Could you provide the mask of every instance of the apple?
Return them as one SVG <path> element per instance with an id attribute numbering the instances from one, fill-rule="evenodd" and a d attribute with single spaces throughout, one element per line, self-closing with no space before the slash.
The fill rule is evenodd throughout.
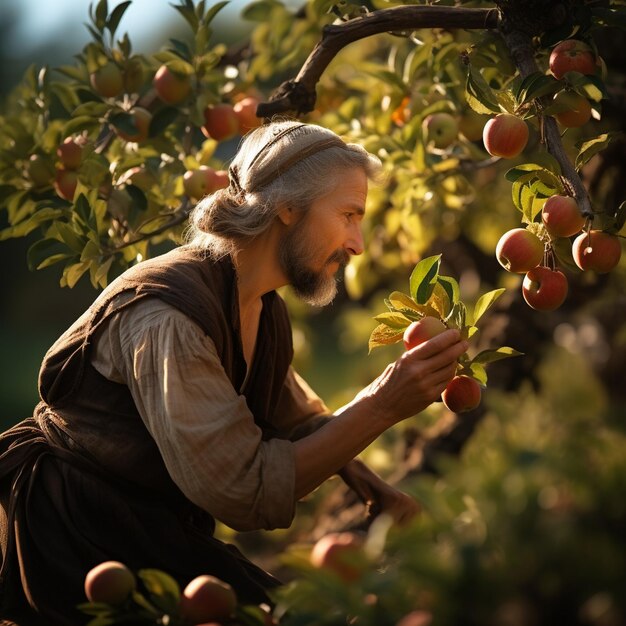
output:
<path id="1" fill-rule="evenodd" d="M 565 73 L 571 71 L 576 71 L 587 75 L 596 73 L 596 59 L 592 48 L 582 41 L 571 39 L 560 42 L 552 51 L 549 60 L 549 68 L 553 75 L 558 79 L 562 78 Z"/>
<path id="2" fill-rule="evenodd" d="M 134 575 L 127 566 L 120 562 L 116 561 L 107 561 L 101 563 L 90 570 L 86 576 L 84 586 L 86 596 L 90 602 L 100 602 L 112 605 L 119 605 L 124 603 L 136 588 L 136 581 Z"/>
<path id="3" fill-rule="evenodd" d="M 124 85 L 124 78 L 121 70 L 114 62 L 110 61 L 90 75 L 90 81 L 93 88 L 98 94 L 104 97 L 116 97 L 123 91 Z"/>
<path id="4" fill-rule="evenodd" d="M 222 182 L 221 177 L 216 176 L 216 172 L 212 167 L 201 165 L 198 169 L 186 171 L 183 177 L 183 187 L 186 195 L 195 201 L 199 200 L 208 194 L 213 192 L 222 186 Z"/>
<path id="5" fill-rule="evenodd" d="M 257 117 L 256 112 L 259 101 L 256 97 L 248 96 L 236 102 L 233 106 L 233 110 L 237 118 L 239 126 L 239 134 L 244 134 L 251 130 L 260 126 L 264 123 L 262 118 Z"/>
<path id="6" fill-rule="evenodd" d="M 173 71 L 164 64 L 159 67 L 153 79 L 153 85 L 157 94 L 162 101 L 171 105 L 176 105 L 181 103 L 188 97 L 191 92 L 191 77 L 187 74 L 181 74 Z"/>
<path id="7" fill-rule="evenodd" d="M 363 541 L 356 533 L 347 532 L 333 532 L 326 535 L 317 541 L 313 547 L 310 556 L 310 561 L 313 566 L 320 569 L 325 569 L 333 572 L 345 582 L 355 582 L 362 576 L 367 566 L 367 558 L 363 548 Z"/>
<path id="8" fill-rule="evenodd" d="M 459 126 L 459 131 L 467 140 L 472 142 L 479 141 L 482 137 L 485 124 L 487 120 L 487 116 L 478 113 L 470 109 L 465 112 L 460 116 L 458 124 Z"/>
<path id="9" fill-rule="evenodd" d="M 599 230 L 592 230 L 590 231 L 581 233 L 574 241 L 572 248 L 572 252 L 575 263 L 582 270 L 592 270 L 598 273 L 606 273 L 612 270 L 616 266 L 620 259 L 621 255 L 621 245 L 618 236 Z"/>
<path id="10" fill-rule="evenodd" d="M 465 375 L 458 375 L 451 380 L 442 394 L 442 399 L 445 406 L 451 411 L 455 413 L 465 412 L 476 408 L 480 403 L 482 393 L 480 385 L 475 379 Z"/>
<path id="11" fill-rule="evenodd" d="M 580 232 L 584 228 L 585 220 L 581 213 L 578 204 L 574 198 L 570 196 L 554 195 L 547 199 L 542 209 L 542 221 L 549 234 L 554 237 L 570 237 Z"/>
<path id="12" fill-rule="evenodd" d="M 564 302 L 568 292 L 568 282 L 566 276 L 559 270 L 554 270 L 545 266 L 539 266 L 530 270 L 525 276 L 522 285 L 522 291 L 524 299 L 528 305 L 537 310 L 542 311 L 551 311 L 556 309 Z"/>
<path id="13" fill-rule="evenodd" d="M 78 181 L 78 176 L 75 171 L 58 168 L 56 171 L 54 186 L 57 193 L 60 197 L 69 201 L 73 201 Z"/>
<path id="14" fill-rule="evenodd" d="M 221 141 L 231 138 L 237 134 L 239 130 L 239 122 L 232 105 L 227 103 L 223 103 L 207 107 L 204 111 L 204 117 L 205 123 L 201 130 L 206 137 Z"/>
<path id="15" fill-rule="evenodd" d="M 180 612 L 187 622 L 194 624 L 199 624 L 207 622 L 222 622 L 227 620 L 234 614 L 237 604 L 236 594 L 231 585 L 214 576 L 201 574 L 188 583 L 181 596 L 180 603 Z"/>
<path id="16" fill-rule="evenodd" d="M 442 321 L 435 317 L 431 316 L 427 316 L 419 320 L 411 323 L 405 330 L 403 337 L 405 348 L 408 350 L 417 346 L 431 338 L 445 331 L 447 328 Z"/>
<path id="17" fill-rule="evenodd" d="M 520 154 L 526 146 L 529 135 L 528 127 L 525 121 L 515 115 L 507 113 L 501 113 L 487 121 L 483 129 L 483 142 L 486 150 L 490 155 L 506 158 L 512 158 Z"/>
<path id="18" fill-rule="evenodd" d="M 45 187 L 51 184 L 55 175 L 55 168 L 51 159 L 44 155 L 38 154 L 31 154 L 26 167 L 26 173 L 35 188 Z"/>
<path id="19" fill-rule="evenodd" d="M 158 181 L 158 180 L 154 173 L 146 167 L 142 165 L 143 166 L 135 166 L 124 172 L 117 180 L 118 185 L 130 184 L 135 186 L 142 190 L 144 193 L 149 191 Z"/>
<path id="20" fill-rule="evenodd" d="M 553 100 L 554 116 L 558 123 L 567 128 L 574 128 L 582 126 L 590 120 L 592 111 L 589 101 L 583 96 L 575 92 L 563 90 L 555 94 Z"/>
<path id="21" fill-rule="evenodd" d="M 414 610 L 407 614 L 398 621 L 395 626 L 429 626 L 432 622 L 433 617 L 431 613 L 426 611 L 420 610 Z"/>
<path id="22" fill-rule="evenodd" d="M 82 162 L 84 141 L 76 140 L 71 137 L 66 137 L 57 149 L 57 155 L 59 158 L 63 167 L 68 170 L 75 170 L 79 168 Z"/>
<path id="23" fill-rule="evenodd" d="M 525 273 L 537 266 L 542 262 L 544 254 L 544 244 L 535 234 L 524 228 L 516 228 L 508 231 L 502 235 L 497 244 L 496 249 L 496 257 L 498 261 L 507 271 L 515 273 Z"/>
<path id="24" fill-rule="evenodd" d="M 424 139 L 427 146 L 432 146 L 437 149 L 446 149 L 457 139 L 458 133 L 458 123 L 456 118 L 450 114 L 445 112 L 429 114 L 422 122 L 422 127 L 424 135 Z"/>
<path id="25" fill-rule="evenodd" d="M 215 190 L 228 187 L 230 185 L 230 181 L 228 171 L 224 170 L 217 170 L 214 172 Z"/>
<path id="26" fill-rule="evenodd" d="M 145 108 L 137 106 L 131 109 L 129 112 L 132 117 L 135 126 L 137 130 L 133 133 L 129 133 L 115 127 L 115 132 L 123 139 L 129 142 L 134 142 L 138 143 L 145 140 L 148 136 L 150 123 L 152 119 L 152 114 Z"/>

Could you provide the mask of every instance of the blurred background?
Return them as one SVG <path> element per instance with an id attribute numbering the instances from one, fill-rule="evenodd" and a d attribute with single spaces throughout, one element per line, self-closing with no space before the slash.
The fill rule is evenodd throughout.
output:
<path id="1" fill-rule="evenodd" d="M 37 374 L 43 354 L 60 333 L 78 316 L 97 294 L 88 281 L 82 281 L 73 289 L 63 289 L 58 285 L 59 275 L 56 268 L 34 272 L 29 271 L 26 264 L 26 252 L 33 238 L 11 239 L 0 243 L 0 345 L 0 426 L 10 425 L 30 415 L 37 400 Z M 90 4 L 89 0 L 56 0 L 42 3 L 36 0 L 3 0 L 0 4 L 0 103 L 17 83 L 30 65 L 55 67 L 72 63 L 72 56 L 81 50 L 89 39 L 86 23 Z M 155 52 L 171 38 L 186 30 L 185 22 L 166 0 L 133 0 L 122 21 L 118 35 L 129 32 L 136 53 Z M 230 44 L 247 35 L 247 25 L 238 17 L 245 0 L 234 0 L 217 16 L 215 24 L 215 40 Z M 110 9 L 121 2 L 109 2 Z"/>

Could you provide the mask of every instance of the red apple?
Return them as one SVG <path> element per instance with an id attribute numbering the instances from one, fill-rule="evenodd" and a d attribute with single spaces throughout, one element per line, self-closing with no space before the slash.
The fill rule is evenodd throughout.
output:
<path id="1" fill-rule="evenodd" d="M 220 178 L 216 177 L 216 171 L 212 168 L 208 166 L 200 166 L 197 170 L 187 170 L 183 176 L 183 187 L 186 195 L 195 201 L 199 200 L 208 194 L 218 189 L 221 182 Z"/>
<path id="2" fill-rule="evenodd" d="M 431 338 L 445 331 L 447 328 L 442 321 L 435 317 L 431 316 L 426 316 L 420 320 L 411 323 L 404 332 L 403 339 L 405 347 L 408 350 L 417 346 Z"/>
<path id="3" fill-rule="evenodd" d="M 457 413 L 465 412 L 474 409 L 480 404 L 481 396 L 481 388 L 479 383 L 474 379 L 466 375 L 460 375 L 454 377 L 448 384 L 442 395 L 442 399 L 445 406 L 451 411 Z"/>
<path id="4" fill-rule="evenodd" d="M 362 576 L 367 566 L 367 558 L 363 548 L 363 541 L 359 536 L 351 532 L 334 532 L 326 535 L 317 541 L 310 554 L 310 561 L 314 567 L 332 571 L 345 582 L 355 582 Z"/>
<path id="5" fill-rule="evenodd" d="M 566 277 L 560 270 L 554 270 L 545 266 L 539 266 L 530 270 L 524 278 L 522 285 L 522 290 L 523 296 L 528 305 L 537 310 L 542 311 L 551 311 L 556 309 L 564 302 L 568 292 L 568 282 Z"/>
<path id="6" fill-rule="evenodd" d="M 513 158 L 522 152 L 527 143 L 529 135 L 528 127 L 525 121 L 515 115 L 507 113 L 501 113 L 490 119 L 485 125 L 483 131 L 483 142 L 487 151 L 493 156 L 497 156 L 505 158 Z"/>
<path id="7" fill-rule="evenodd" d="M 116 561 L 106 561 L 91 569 L 86 576 L 84 586 L 86 596 L 90 602 L 100 602 L 112 605 L 119 605 L 124 603 L 136 588 L 136 581 L 134 576 L 127 566 L 120 562 Z"/>
<path id="8" fill-rule="evenodd" d="M 407 614 L 398 621 L 395 626 L 429 626 L 432 622 L 433 617 L 431 613 L 426 611 L 418 610 L 414 610 Z"/>
<path id="9" fill-rule="evenodd" d="M 229 584 L 211 575 L 201 575 L 194 578 L 185 588 L 180 599 L 180 610 L 187 623 L 200 624 L 206 622 L 223 622 L 232 617 L 237 605 L 237 600 L 235 592 Z"/>
<path id="10" fill-rule="evenodd" d="M 191 92 L 191 77 L 187 74 L 176 73 L 165 64 L 160 66 L 155 75 L 153 81 L 153 85 L 157 94 L 161 100 L 168 104 L 175 105 L 179 104 L 185 100 Z"/>
<path id="11" fill-rule="evenodd" d="M 592 48 L 582 41 L 572 39 L 568 39 L 558 44 L 552 51 L 549 60 L 549 68 L 553 75 L 558 79 L 562 78 L 565 73 L 571 71 L 576 71 L 587 75 L 596 73 L 596 59 Z"/>
<path id="12" fill-rule="evenodd" d="M 606 273 L 612 270 L 619 262 L 621 255 L 621 246 L 618 236 L 598 230 L 592 230 L 590 231 L 581 233 L 574 241 L 572 248 L 573 257 L 576 264 L 581 270 L 592 270 L 598 273 Z"/>
<path id="13" fill-rule="evenodd" d="M 204 112 L 205 125 L 201 129 L 205 136 L 216 140 L 221 141 L 231 138 L 237 134 L 239 130 L 239 122 L 232 105 L 227 103 L 223 103 L 207 107 Z"/>
<path id="14" fill-rule="evenodd" d="M 450 114 L 445 112 L 431 114 L 424 118 L 422 125 L 424 136 L 424 141 L 427 146 L 431 146 L 437 149 L 446 149 L 457 139 L 458 133 L 458 123 L 456 118 Z"/>
<path id="15" fill-rule="evenodd" d="M 549 234 L 554 237 L 570 237 L 580 232 L 584 226 L 585 220 L 580 211 L 578 204 L 574 198 L 569 196 L 554 195 L 547 199 L 542 209 L 542 221 Z"/>
<path id="16" fill-rule="evenodd" d="M 214 173 L 215 190 L 228 187 L 230 183 L 228 171 L 224 170 L 216 170 Z"/>
<path id="17" fill-rule="evenodd" d="M 259 101 L 256 97 L 248 96 L 236 102 L 233 106 L 233 110 L 237 118 L 239 126 L 239 134 L 244 134 L 253 129 L 261 126 L 263 122 L 262 118 L 257 117 L 256 112 Z"/>
<path id="18" fill-rule="evenodd" d="M 534 234 L 525 228 L 515 228 L 504 233 L 498 242 L 496 248 L 496 256 L 498 261 L 507 271 L 515 273 L 524 273 L 537 266 L 542 262 L 544 254 L 544 245 L 540 239 Z"/>
<path id="19" fill-rule="evenodd" d="M 78 140 L 78 141 L 71 137 L 67 137 L 57 149 L 57 155 L 59 158 L 63 167 L 69 170 L 75 170 L 79 168 L 82 162 L 84 141 Z"/>
<path id="20" fill-rule="evenodd" d="M 78 181 L 78 176 L 75 171 L 60 168 L 57 169 L 54 184 L 55 190 L 60 197 L 69 201 L 73 201 Z"/>
<path id="21" fill-rule="evenodd" d="M 90 75 L 90 81 L 93 88 L 98 94 L 104 97 L 116 97 L 123 91 L 124 85 L 124 80 L 122 72 L 114 62 L 110 61 Z"/>
<path id="22" fill-rule="evenodd" d="M 26 166 L 26 173 L 35 188 L 45 187 L 52 184 L 56 169 L 52 161 L 48 156 L 37 154 L 32 154 Z"/>
<path id="23" fill-rule="evenodd" d="M 590 120 L 592 111 L 589 101 L 583 96 L 575 92 L 563 90 L 555 94 L 553 100 L 554 116 L 558 123 L 567 128 L 574 128 L 582 126 Z"/>
<path id="24" fill-rule="evenodd" d="M 152 119 L 152 114 L 145 108 L 137 106 L 131 109 L 129 112 L 132 117 L 134 124 L 136 128 L 136 132 L 130 133 L 117 128 L 115 129 L 117 134 L 123 139 L 129 142 L 134 142 L 138 143 L 144 141 L 148 136 L 150 123 Z"/>

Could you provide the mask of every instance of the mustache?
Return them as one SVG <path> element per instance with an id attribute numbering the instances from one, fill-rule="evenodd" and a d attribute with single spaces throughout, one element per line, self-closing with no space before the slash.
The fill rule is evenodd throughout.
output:
<path id="1" fill-rule="evenodd" d="M 347 265 L 350 259 L 350 255 L 343 249 L 337 249 L 334 253 L 330 255 L 326 262 L 327 266 L 335 262 L 342 266 Z"/>

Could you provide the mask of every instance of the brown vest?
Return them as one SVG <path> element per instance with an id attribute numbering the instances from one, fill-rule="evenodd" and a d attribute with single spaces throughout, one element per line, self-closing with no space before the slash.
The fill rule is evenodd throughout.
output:
<path id="1" fill-rule="evenodd" d="M 246 370 L 239 330 L 238 296 L 236 274 L 230 258 L 214 261 L 191 249 L 182 247 L 134 266 L 112 282 L 90 308 L 84 323 L 55 343 L 45 356 L 39 376 L 39 390 L 43 402 L 37 413 L 41 415 L 48 413 L 67 435 L 108 471 L 163 495 L 171 494 L 177 499 L 181 495 L 169 477 L 157 447 L 139 415 L 127 386 L 112 382 L 101 375 L 89 364 L 93 333 L 112 315 L 145 297 L 156 297 L 176 307 L 198 324 L 214 342 L 226 373 L 236 390 L 241 389 Z M 264 438 L 280 436 L 272 426 L 272 418 L 293 354 L 291 328 L 285 304 L 274 291 L 263 295 L 263 305 L 254 359 L 243 393 L 257 425 L 263 430 Z M 207 405 L 207 419 L 210 419 L 211 407 Z"/>

